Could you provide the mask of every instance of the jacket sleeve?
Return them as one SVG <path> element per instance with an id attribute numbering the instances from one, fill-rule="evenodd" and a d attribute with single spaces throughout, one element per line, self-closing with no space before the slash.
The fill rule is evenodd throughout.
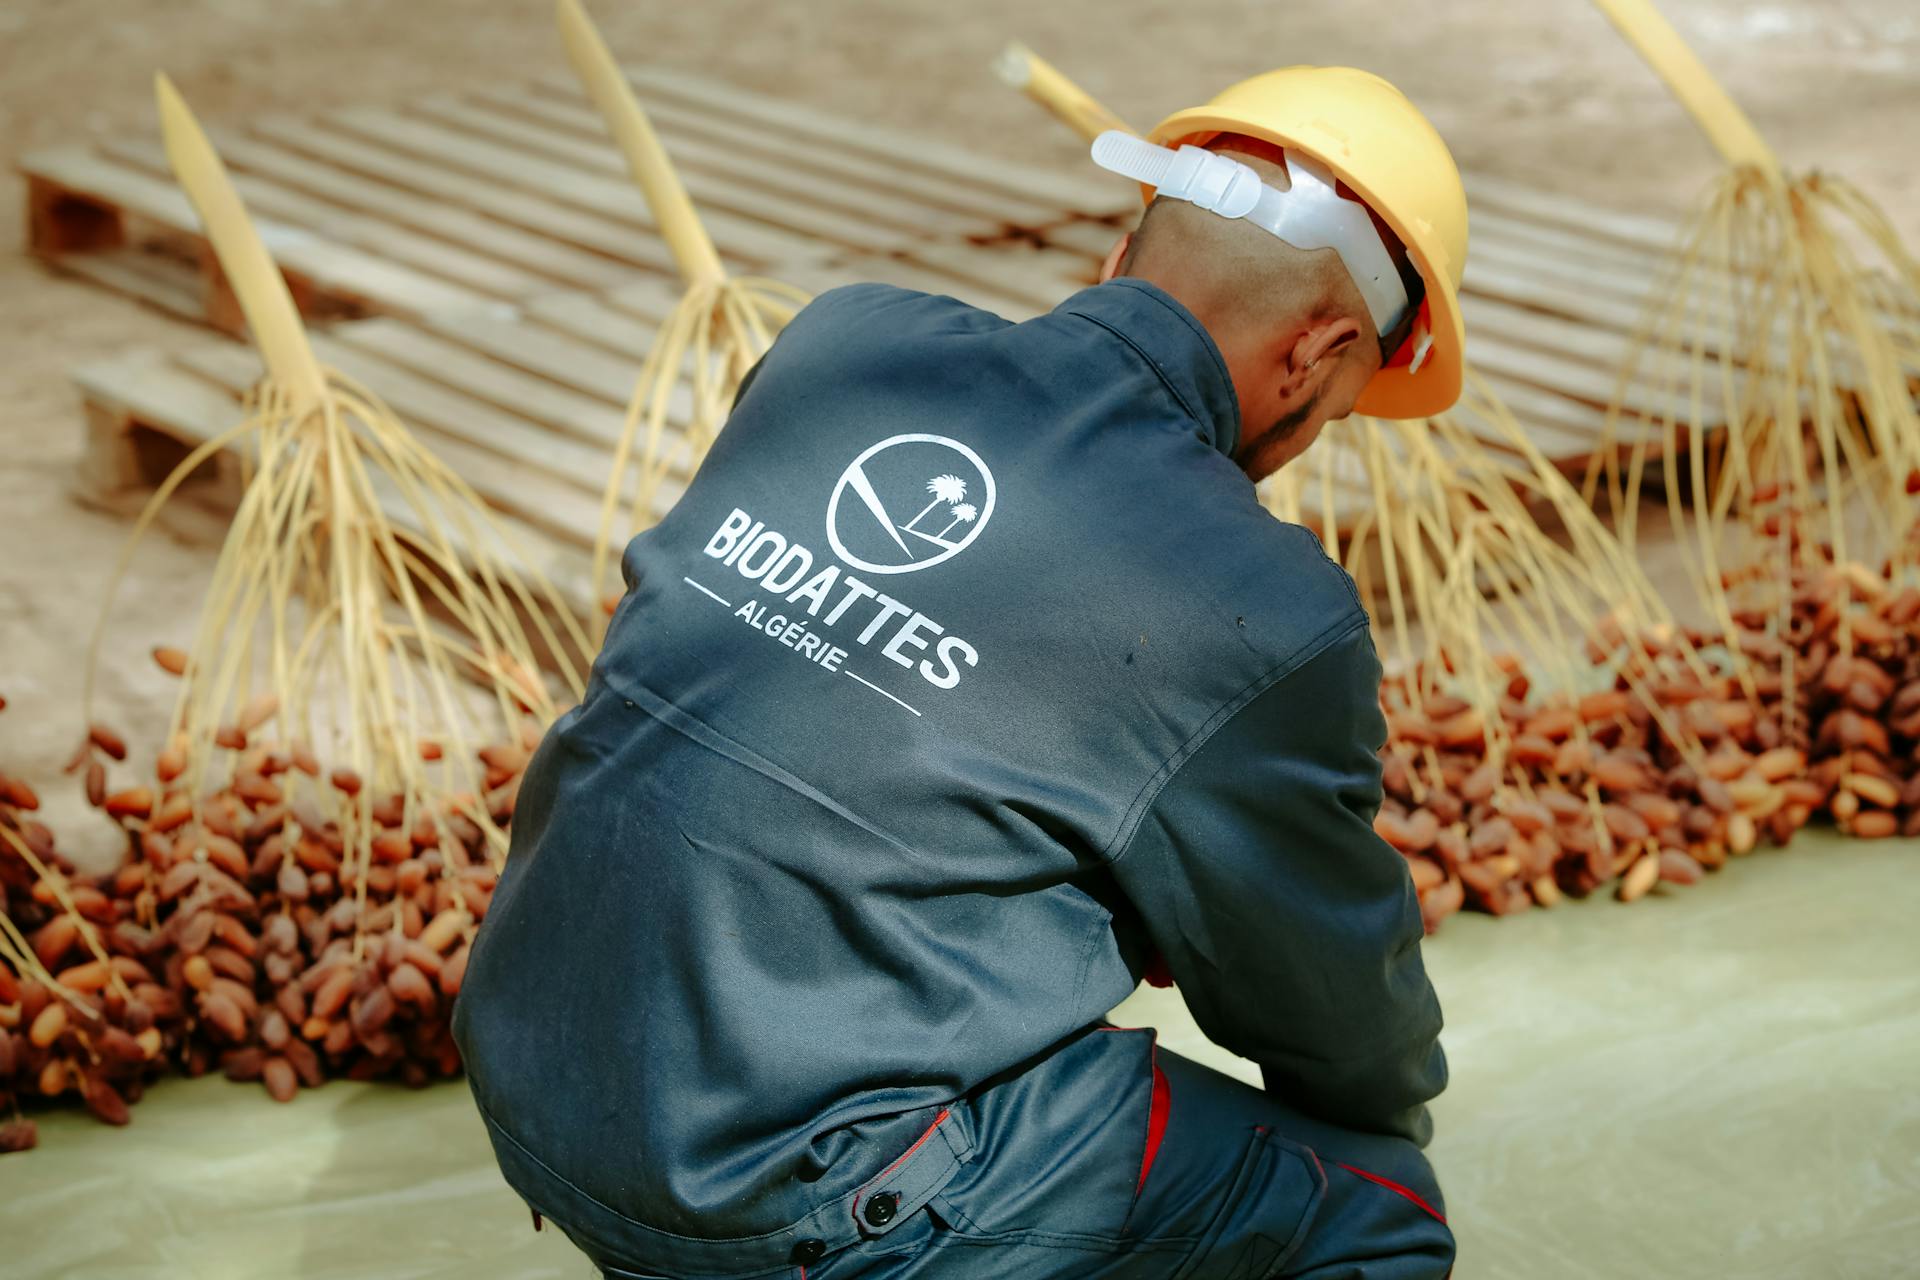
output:
<path id="1" fill-rule="evenodd" d="M 1219 1045 L 1260 1065 L 1268 1091 L 1287 1104 L 1333 1123 L 1404 1136 L 1424 1146 L 1432 1133 L 1425 1103 L 1444 1089 L 1447 1068 L 1438 1040 L 1442 1016 L 1421 959 L 1422 921 L 1405 861 L 1371 829 L 1382 795 L 1378 750 L 1387 736 L 1378 698 L 1381 669 L 1364 616 L 1236 711 L 1177 764 L 1111 868 L 1139 913 L 1201 1029 Z"/>

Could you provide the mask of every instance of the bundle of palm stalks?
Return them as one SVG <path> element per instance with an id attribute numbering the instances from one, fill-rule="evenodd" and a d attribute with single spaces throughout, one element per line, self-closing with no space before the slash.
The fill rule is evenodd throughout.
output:
<path id="1" fill-rule="evenodd" d="M 1920 415 L 1916 415 L 1913 380 L 1920 371 L 1920 267 L 1868 196 L 1835 174 L 1790 175 L 1748 119 L 1647 0 L 1594 0 L 1684 104 L 1727 163 L 1692 218 L 1622 374 L 1621 386 L 1651 384 L 1685 409 L 1667 413 L 1655 439 L 1643 434 L 1621 462 L 1611 449 L 1587 479 L 1588 494 L 1605 492 L 1624 541 L 1631 546 L 1654 447 L 1667 459 L 1667 499 L 1702 609 L 1731 638 L 1739 613 L 1764 614 L 1768 634 L 1784 639 L 1794 617 L 1794 583 L 1831 565 L 1886 563 L 1895 582 L 1914 582 L 1920 551 L 1912 536 L 1920 478 Z M 1839 648 L 1849 650 L 1851 576 L 1841 575 Z M 1784 675 L 1791 690 L 1804 674 L 1791 666 Z M 1717 437 L 1708 421 L 1725 423 Z"/>
<path id="2" fill-rule="evenodd" d="M 682 275 L 685 290 L 646 355 L 614 457 L 592 560 L 592 588 L 608 614 L 617 600 L 610 563 L 616 543 L 653 523 L 663 480 L 671 466 L 697 467 L 726 419 L 743 380 L 780 331 L 809 299 L 807 292 L 777 281 L 729 276 L 661 142 L 604 41 L 577 0 L 558 0 L 558 19 L 568 56 L 626 159 Z M 670 440 L 666 430 L 670 416 L 684 417 L 684 439 Z"/>
<path id="3" fill-rule="evenodd" d="M 1328 544 L 1362 583 L 1375 571 L 1386 579 L 1373 608 L 1389 669 L 1381 694 L 1390 727 L 1383 768 L 1387 797 L 1375 828 L 1409 858 L 1429 929 L 1465 904 L 1501 914 L 1587 892 L 1625 873 L 1623 898 L 1637 898 L 1657 879 L 1688 880 L 1728 842 L 1727 816 L 1683 830 L 1678 800 L 1655 797 L 1658 762 L 1683 790 L 1713 769 L 1710 734 L 1678 713 L 1675 690 L 1721 696 L 1731 674 L 1678 626 L 1637 565 L 1514 420 L 1474 382 L 1467 393 L 1505 449 L 1497 452 L 1448 419 L 1390 423 L 1359 419 L 1346 424 L 1376 489 L 1376 503 L 1353 542 Z M 1273 486 L 1271 506 L 1288 519 L 1317 480 L 1312 460 Z M 1545 532 L 1535 513 L 1550 513 L 1558 536 Z M 1378 554 L 1359 558 L 1361 539 L 1370 539 Z"/>
<path id="4" fill-rule="evenodd" d="M 371 392 L 318 365 L 285 287 L 206 138 L 164 76 L 157 87 L 168 157 L 197 210 L 266 361 L 249 418 L 191 453 L 157 490 L 137 522 L 113 581 L 123 576 L 146 528 L 189 472 L 220 449 L 244 448 L 251 473 L 228 531 L 190 648 L 162 651 L 163 663 L 185 676 L 168 739 L 157 755 L 154 784 L 103 798 L 110 813 L 142 822 L 141 833 L 211 875 L 234 834 L 217 816 L 231 795 L 266 809 L 248 819 L 272 825 L 281 873 L 298 876 L 300 851 L 328 830 L 361 912 L 391 806 L 403 830 L 479 830 L 490 861 L 504 858 L 506 838 L 488 805 L 474 747 L 489 740 L 517 741 L 524 717 L 547 723 L 558 711 L 537 663 L 553 665 L 569 700 L 579 697 L 588 641 L 580 622 L 538 572 L 519 567 L 512 541 L 466 484 L 416 439 Z M 126 744 L 97 726 L 73 764 L 86 769 L 90 793 L 102 792 L 102 758 L 125 759 Z M 95 664 L 111 607 L 111 589 L 90 654 L 86 694 L 90 720 Z M 170 860 L 150 851 L 146 873 L 156 892 L 173 872 Z M 365 918 L 355 926 L 356 949 L 377 944 Z M 330 781 L 317 772 L 322 755 L 340 766 Z"/>
<path id="5" fill-rule="evenodd" d="M 461 1063 L 450 1033 L 451 1003 L 462 985 L 469 941 L 489 905 L 498 873 L 491 838 L 511 821 L 520 775 L 538 733 L 529 719 L 513 740 L 481 748 L 475 764 L 485 786 L 484 825 L 459 811 L 410 813 L 402 792 L 372 793 L 350 769 L 327 770 L 306 754 L 253 745 L 232 748 L 230 782 L 194 802 L 164 781 L 112 788 L 104 765 L 88 781 L 93 802 L 125 832 L 129 859 L 108 874 L 83 876 L 57 852 L 52 832 L 26 815 L 39 806 L 31 787 L 0 773 L 0 1151 L 31 1147 L 37 1134 L 18 1101 L 55 1102 L 76 1096 L 101 1121 L 123 1125 L 148 1082 L 170 1070 L 196 1076 L 217 1068 L 235 1080 L 258 1080 L 280 1102 L 332 1078 L 396 1078 L 414 1086 L 456 1073 Z M 370 803 L 372 861 L 356 858 L 347 823 L 322 814 L 313 791 Z M 440 746 L 429 741 L 414 748 L 422 758 L 440 758 Z M 95 735 L 111 753 L 119 739 L 102 728 Z M 157 660 L 173 671 L 180 655 L 161 650 Z"/>

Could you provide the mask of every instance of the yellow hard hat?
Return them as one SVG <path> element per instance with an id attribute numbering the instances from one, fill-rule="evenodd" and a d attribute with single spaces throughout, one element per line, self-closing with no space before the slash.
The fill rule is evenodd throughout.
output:
<path id="1" fill-rule="evenodd" d="M 1147 136 L 1159 146 L 1204 145 L 1219 133 L 1243 134 L 1283 148 L 1297 148 L 1324 164 L 1399 237 L 1426 287 L 1421 314 L 1432 344 L 1416 371 L 1411 367 L 1414 344 L 1410 342 L 1367 384 L 1355 411 L 1377 417 L 1408 418 L 1435 415 L 1451 407 L 1461 390 L 1464 336 L 1457 296 L 1467 250 L 1468 216 L 1464 190 L 1454 160 L 1434 127 L 1397 88 L 1377 76 L 1354 68 L 1297 66 L 1267 72 L 1229 87 L 1206 105 L 1177 112 L 1164 120 Z"/>

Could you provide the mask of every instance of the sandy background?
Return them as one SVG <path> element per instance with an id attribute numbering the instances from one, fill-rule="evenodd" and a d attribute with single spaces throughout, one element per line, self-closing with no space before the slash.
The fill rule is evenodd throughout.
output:
<path id="1" fill-rule="evenodd" d="M 592 5 L 617 50 L 966 144 L 986 153 L 1071 166 L 1085 163 L 1071 138 L 991 77 L 987 63 L 1006 38 L 1021 37 L 1142 125 L 1251 72 L 1292 61 L 1353 62 L 1393 78 L 1434 118 L 1464 166 L 1626 208 L 1679 213 L 1713 171 L 1715 158 L 1673 102 L 1585 0 L 1292 3 L 1138 0 L 977 0 L 970 4 L 844 0 L 611 4 Z M 394 99 L 564 68 L 547 3 L 359 0 L 7 0 L 0 7 L 0 148 L 9 159 L 37 145 L 151 127 L 151 72 L 167 69 L 205 119 Z M 108 857 L 115 838 L 56 773 L 78 735 L 83 647 L 126 522 L 76 507 L 65 492 L 81 440 L 79 405 L 63 374 L 75 362 L 132 345 L 203 342 L 206 332 L 49 272 L 23 256 L 22 185 L 9 171 L 0 187 L 0 541 L 0 691 L 12 705 L 0 720 L 0 766 L 40 784 L 66 846 Z M 1920 119 L 1920 7 L 1907 0 L 1772 4 L 1669 0 L 1668 11 L 1791 164 L 1843 171 L 1881 201 L 1911 242 L 1920 242 L 1920 181 L 1910 143 Z M 155 640 L 184 640 L 213 546 L 209 525 L 189 523 L 147 545 L 117 612 L 98 705 L 137 741 L 158 741 L 172 689 L 143 655 Z"/>

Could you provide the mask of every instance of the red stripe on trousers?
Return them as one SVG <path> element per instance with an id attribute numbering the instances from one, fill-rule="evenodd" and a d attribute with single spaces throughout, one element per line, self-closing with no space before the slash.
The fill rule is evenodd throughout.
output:
<path id="1" fill-rule="evenodd" d="M 1401 1196 L 1415 1204 L 1442 1224 L 1446 1223 L 1446 1217 L 1435 1209 L 1419 1195 L 1405 1186 L 1372 1172 L 1339 1162 L 1335 1162 L 1336 1166 L 1361 1178 L 1385 1188 Z"/>
<path id="2" fill-rule="evenodd" d="M 1136 1189 L 1136 1198 L 1143 1188 L 1163 1137 L 1168 1118 L 1170 1099 L 1170 1087 L 1166 1078 L 1155 1062 L 1152 1069 L 1152 1090 L 1147 1140 Z M 1153 1052 L 1157 1058 L 1157 1043 Z"/>
<path id="3" fill-rule="evenodd" d="M 1124 1028 L 1106 1024 L 1096 1029 L 1102 1031 L 1147 1031 L 1153 1038 L 1150 1045 L 1150 1057 L 1152 1080 L 1147 1136 L 1140 1170 L 1136 1185 L 1136 1199 L 1142 1190 L 1164 1135 L 1170 1108 L 1170 1086 L 1157 1065 L 1157 1030 L 1150 1028 Z"/>

